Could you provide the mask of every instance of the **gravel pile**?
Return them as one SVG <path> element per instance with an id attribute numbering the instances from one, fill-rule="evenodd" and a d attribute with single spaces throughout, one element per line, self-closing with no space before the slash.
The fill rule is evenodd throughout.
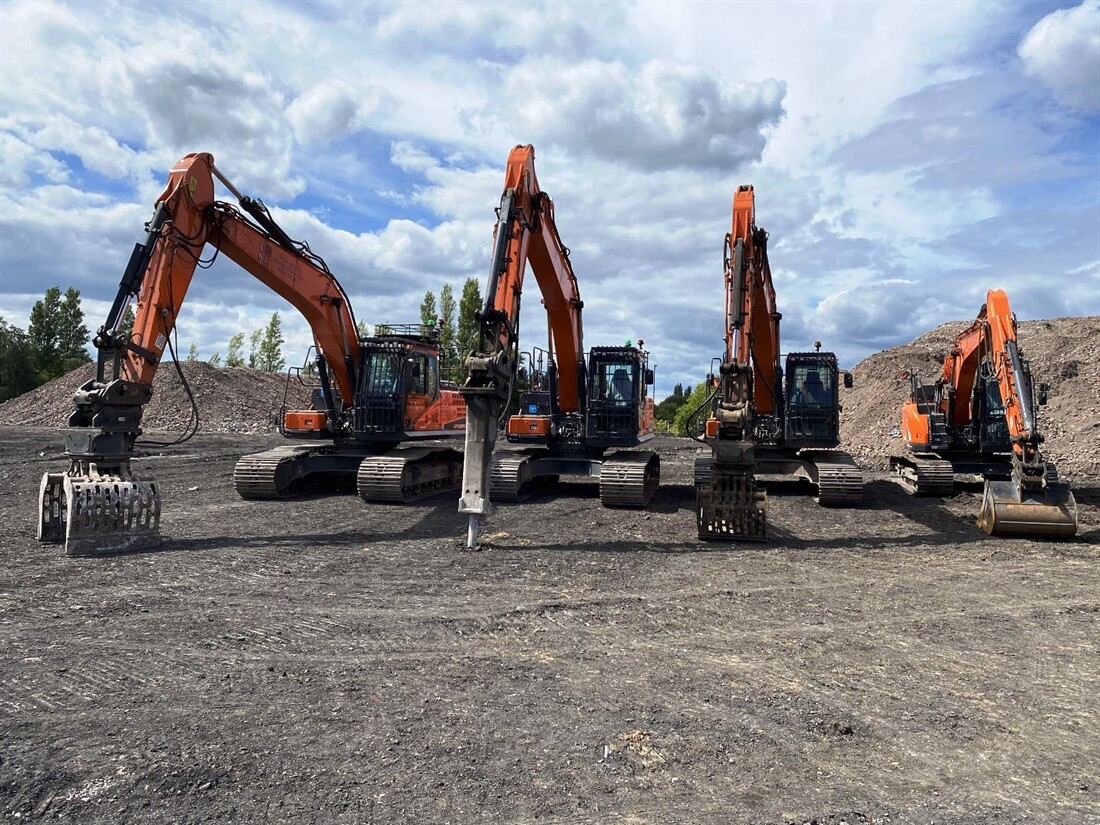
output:
<path id="1" fill-rule="evenodd" d="M 263 372 L 246 368 L 216 368 L 204 362 L 182 362 L 180 366 L 195 398 L 199 413 L 201 431 L 208 432 L 261 433 L 275 430 L 285 393 L 290 408 L 307 408 L 309 403 L 309 390 L 293 379 L 288 388 L 286 374 Z M 66 426 L 73 407 L 73 392 L 95 375 L 95 365 L 88 364 L 19 397 L 0 404 L 0 425 Z M 178 432 L 186 428 L 191 412 L 191 405 L 176 370 L 169 362 L 159 369 L 154 381 L 154 394 L 142 417 L 145 431 Z"/>

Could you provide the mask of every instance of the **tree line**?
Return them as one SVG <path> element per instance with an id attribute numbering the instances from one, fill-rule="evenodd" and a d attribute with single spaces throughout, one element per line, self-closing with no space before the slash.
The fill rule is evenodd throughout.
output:
<path id="1" fill-rule="evenodd" d="M 79 288 L 70 287 L 62 294 L 60 287 L 52 286 L 32 308 L 25 331 L 0 316 L 0 402 L 19 396 L 92 361 L 88 352 L 90 333 L 85 323 Z M 244 367 L 273 372 L 282 371 L 287 363 L 281 351 L 284 340 L 279 312 L 275 312 L 265 327 L 255 330 L 248 339 L 249 347 L 245 352 L 246 337 L 242 331 L 230 339 L 225 361 L 227 367 Z M 130 305 L 119 324 L 120 333 L 132 334 L 135 321 L 134 311 Z M 197 345 L 192 342 L 186 361 L 199 361 Z M 213 366 L 222 366 L 221 353 L 216 353 L 207 361 Z"/>
<path id="2" fill-rule="evenodd" d="M 0 317 L 0 402 L 16 397 L 91 361 L 88 352 L 90 337 L 84 318 L 79 290 L 71 286 L 63 292 L 55 285 L 32 307 L 26 332 Z M 465 380 L 465 356 L 478 347 L 479 327 L 475 316 L 483 304 L 478 279 L 471 277 L 465 280 L 457 305 L 451 284 L 443 284 L 438 297 L 430 290 L 425 293 L 419 309 L 421 324 L 438 327 L 441 371 L 444 378 L 460 384 Z M 212 366 L 247 368 L 280 373 L 287 365 L 281 348 L 285 342 L 280 314 L 274 311 L 266 326 L 253 331 L 249 336 L 240 331 L 231 337 L 224 358 L 218 351 L 206 361 Z M 706 400 L 709 390 L 704 382 L 694 387 L 677 383 L 672 394 L 656 405 L 655 415 L 672 433 L 688 435 L 688 419 Z M 128 307 L 120 324 L 120 331 L 132 334 L 135 318 L 133 307 Z M 186 361 L 199 361 L 197 344 L 192 342 Z M 369 337 L 369 325 L 360 319 L 357 330 L 360 337 Z M 375 335 L 388 332 L 384 324 L 375 326 Z"/>
<path id="3" fill-rule="evenodd" d="M 70 286 L 63 294 L 57 286 L 48 288 L 42 299 L 33 306 L 26 331 L 9 323 L 0 316 L 0 402 L 21 395 L 90 361 L 87 351 L 89 336 L 80 302 L 80 290 Z"/>
<path id="4" fill-rule="evenodd" d="M 426 292 L 420 306 L 421 325 L 432 326 L 438 325 L 441 373 L 445 379 L 460 383 L 466 378 L 465 357 L 478 347 L 479 326 L 475 316 L 483 304 L 478 280 L 472 276 L 465 280 L 457 306 L 452 287 L 446 283 L 440 290 L 438 302 L 434 293 L 430 290 Z"/>

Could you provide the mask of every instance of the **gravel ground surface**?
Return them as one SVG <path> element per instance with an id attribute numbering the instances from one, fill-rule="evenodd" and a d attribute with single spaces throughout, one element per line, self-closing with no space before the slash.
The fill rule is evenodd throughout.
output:
<path id="1" fill-rule="evenodd" d="M 76 560 L 33 540 L 38 477 L 64 467 L 59 431 L 0 426 L 0 747 L 0 810 L 8 821 L 151 822 L 393 822 L 1100 823 L 1100 629 L 1100 478 L 1074 478 L 1082 525 L 1076 540 L 1061 543 L 989 538 L 973 525 L 979 494 L 970 488 L 942 501 L 912 498 L 883 476 L 871 476 L 860 510 L 822 510 L 798 483 L 769 484 L 770 543 L 747 547 L 697 542 L 691 489 L 692 441 L 660 439 L 664 484 L 649 512 L 601 510 L 594 484 L 576 481 L 522 505 L 499 507 L 484 527 L 488 548 L 467 553 L 455 494 L 406 507 L 368 506 L 351 494 L 248 503 L 234 495 L 230 474 L 238 456 L 279 442 L 274 436 L 208 435 L 134 463 L 163 482 L 163 546 L 155 552 Z"/>

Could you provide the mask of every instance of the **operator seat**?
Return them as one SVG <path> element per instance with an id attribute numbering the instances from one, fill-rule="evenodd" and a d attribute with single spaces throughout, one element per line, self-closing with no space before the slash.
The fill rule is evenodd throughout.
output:
<path id="1" fill-rule="evenodd" d="M 626 369 L 622 368 L 616 368 L 613 373 L 610 386 L 610 399 L 616 401 L 629 401 L 631 396 L 632 384 L 630 377 Z"/>

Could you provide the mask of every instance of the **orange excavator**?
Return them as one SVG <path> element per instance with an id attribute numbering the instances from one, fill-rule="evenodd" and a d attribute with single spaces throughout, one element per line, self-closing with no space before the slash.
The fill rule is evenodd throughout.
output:
<path id="1" fill-rule="evenodd" d="M 467 404 L 465 456 L 459 512 L 470 514 L 468 547 L 476 548 L 480 517 L 489 514 L 491 500 L 516 500 L 564 474 L 599 475 L 601 503 L 606 506 L 645 507 L 659 486 L 660 464 L 656 453 L 620 449 L 606 455 L 607 449 L 635 447 L 653 437 L 653 399 L 645 391 L 654 381 L 647 354 L 640 346 L 600 347 L 584 350 L 579 289 L 568 254 L 557 231 L 552 200 L 539 187 L 534 168 L 534 147 L 517 145 L 509 155 L 496 228 L 486 302 L 479 314 L 480 333 L 478 349 L 467 357 L 468 378 L 459 390 Z M 506 413 L 519 368 L 520 297 L 528 261 L 541 292 L 548 318 L 549 342 L 546 392 L 526 393 L 520 397 L 520 412 L 507 420 L 508 441 L 531 446 L 519 451 L 494 451 L 499 421 Z"/>
<path id="2" fill-rule="evenodd" d="M 957 475 L 981 476 L 984 480 L 983 500 L 976 523 L 988 534 L 1058 537 L 1074 536 L 1077 528 L 1076 504 L 1068 484 L 1058 480 L 1056 466 L 1044 460 L 1039 447 L 1044 440 L 1037 427 L 1036 404 L 1045 406 L 1049 387 L 1040 382 L 1036 398 L 1030 366 L 1018 345 L 1016 320 L 1004 291 L 991 289 L 973 324 L 958 336 L 944 361 L 941 377 L 932 385 L 924 385 L 916 373 L 902 374 L 910 380 L 910 395 L 901 409 L 901 429 L 909 455 L 891 457 L 892 471 L 905 488 L 918 495 L 951 495 Z"/>
<path id="3" fill-rule="evenodd" d="M 292 304 L 308 322 L 314 335 L 318 386 L 312 393 L 311 410 L 285 410 L 281 430 L 286 436 L 307 441 L 240 458 L 234 472 L 234 486 L 243 499 L 275 498 L 327 480 L 354 481 L 364 500 L 403 501 L 457 487 L 462 457 L 458 450 L 438 447 L 397 448 L 409 440 L 462 436 L 466 406 L 456 391 L 440 388 L 437 331 L 417 325 L 390 327 L 387 334 L 360 339 L 348 297 L 326 264 L 302 242 L 294 241 L 277 225 L 262 202 L 239 193 L 215 165 L 209 153 L 191 153 L 174 164 L 143 241 L 136 245 L 108 315 L 92 341 L 98 351 L 96 376 L 78 389 L 65 438 L 70 465 L 64 473 L 46 473 L 41 483 L 38 539 L 64 543 L 68 555 L 92 555 L 151 546 L 159 542 L 160 492 L 156 479 L 135 477 L 131 464 L 144 410 L 153 393 L 153 380 L 167 350 L 175 361 L 173 338 L 176 322 L 196 268 L 212 264 L 201 257 L 207 246 L 226 256 Z M 121 331 L 124 310 L 136 296 L 137 306 L 132 333 Z M 215 177 L 235 196 L 239 206 L 215 199 Z"/>
<path id="4" fill-rule="evenodd" d="M 754 187 L 745 184 L 734 193 L 732 229 L 725 239 L 725 352 L 716 375 L 707 378 L 714 390 L 692 418 L 708 408 L 704 440 L 711 448 L 711 456 L 697 459 L 695 470 L 698 536 L 705 540 L 766 540 L 766 493 L 756 478 L 757 474 L 794 475 L 814 483 L 820 505 L 857 506 L 863 499 L 862 473 L 848 454 L 839 450 L 839 375 L 835 354 L 817 351 L 787 354 L 784 370 L 780 360 L 780 320 L 767 252 L 768 233 L 756 226 Z M 844 373 L 843 385 L 851 387 L 851 373 Z"/>

